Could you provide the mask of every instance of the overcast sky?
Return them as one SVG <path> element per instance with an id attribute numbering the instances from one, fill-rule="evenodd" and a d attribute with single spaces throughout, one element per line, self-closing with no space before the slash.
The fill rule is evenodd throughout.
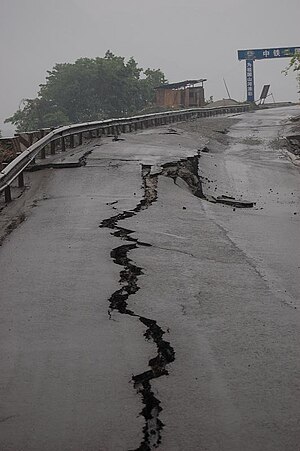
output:
<path id="1" fill-rule="evenodd" d="M 56 63 L 74 62 L 77 58 L 103 56 L 109 48 L 113 53 L 128 58 L 133 55 L 141 67 L 161 68 L 170 82 L 193 78 L 207 78 L 205 93 L 207 99 L 212 95 L 216 100 L 227 96 L 222 79 L 225 78 L 232 98 L 245 101 L 245 62 L 237 61 L 237 49 L 243 49 L 292 46 L 300 46 L 299 20 L 300 14 L 300 0 L 105 0 L 0 0 L 0 42 L 1 60 L 0 83 L 0 128 L 6 135 L 10 130 L 3 123 L 4 119 L 16 111 L 21 99 L 35 97 L 40 83 L 45 81 L 46 71 L 51 69 Z M 280 73 L 288 63 L 288 59 L 255 62 L 255 80 L 257 95 L 264 83 L 270 83 L 275 100 L 298 100 L 297 85 L 294 75 L 285 77 Z"/>

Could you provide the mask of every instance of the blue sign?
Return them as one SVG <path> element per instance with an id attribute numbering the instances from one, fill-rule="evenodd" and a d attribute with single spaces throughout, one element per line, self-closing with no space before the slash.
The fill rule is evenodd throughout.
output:
<path id="1" fill-rule="evenodd" d="M 296 47 L 271 48 L 261 49 L 238 50 L 238 59 L 241 60 L 271 59 L 291 57 L 295 55 L 296 53 L 300 53 L 300 46 Z"/>
<path id="2" fill-rule="evenodd" d="M 246 60 L 246 76 L 247 96 L 247 101 L 249 102 L 253 102 L 255 101 L 254 96 L 254 75 L 253 64 L 253 60 Z"/>

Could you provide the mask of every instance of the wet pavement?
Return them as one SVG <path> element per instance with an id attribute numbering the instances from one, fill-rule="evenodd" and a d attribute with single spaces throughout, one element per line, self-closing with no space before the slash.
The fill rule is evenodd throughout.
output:
<path id="1" fill-rule="evenodd" d="M 208 193 L 225 193 L 254 201 L 256 205 L 254 211 L 239 210 L 236 215 L 229 210 L 222 210 L 209 206 L 207 210 L 211 216 L 220 226 L 224 227 L 229 237 L 255 261 L 255 265 L 278 295 L 288 303 L 299 307 L 300 279 L 300 254 L 297 247 L 299 229 L 300 201 L 299 168 L 294 166 L 277 147 L 276 140 L 281 137 L 284 130 L 282 122 L 288 115 L 296 115 L 299 111 L 298 107 L 260 111 L 246 116 L 246 120 L 240 122 L 231 128 L 229 135 L 232 144 L 220 155 L 212 155 L 209 162 L 205 154 L 202 160 L 201 169 L 207 177 L 214 178 L 216 182 L 205 184 L 204 191 Z"/>
<path id="2" fill-rule="evenodd" d="M 1 335 L 0 416 L 0 448 L 4 450 L 128 450 L 139 449 L 233 451 L 295 451 L 300 441 L 299 413 L 299 287 L 300 255 L 297 243 L 299 227 L 299 171 L 275 145 L 287 115 L 299 114 L 295 107 L 244 114 L 228 133 L 229 145 L 211 147 L 209 153 L 201 153 L 199 174 L 204 194 L 236 196 L 256 202 L 254 208 L 244 209 L 208 202 L 197 187 L 199 180 L 193 163 L 205 141 L 199 134 L 178 129 L 179 134 L 171 133 L 164 127 L 126 136 L 124 141 L 95 141 L 85 167 L 59 170 L 46 169 L 40 187 L 25 193 L 22 202 L 27 204 L 27 218 L 0 246 Z M 161 165 L 170 162 L 169 170 L 160 175 Z"/>

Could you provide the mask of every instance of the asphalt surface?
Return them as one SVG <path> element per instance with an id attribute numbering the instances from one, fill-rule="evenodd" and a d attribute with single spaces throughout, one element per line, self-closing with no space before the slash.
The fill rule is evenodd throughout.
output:
<path id="1" fill-rule="evenodd" d="M 299 114 L 297 107 L 243 114 L 230 130 L 227 145 L 211 140 L 209 153 L 201 153 L 199 164 L 204 194 L 239 196 L 256 202 L 254 209 L 240 209 L 207 202 L 192 195 L 184 181 L 157 175 L 162 164 L 197 155 L 205 140 L 199 133 L 176 128 L 178 135 L 165 127 L 124 136 L 124 141 L 112 142 L 109 138 L 91 143 L 86 166 L 74 169 L 46 170 L 39 174 L 40 184 L 26 191 L 11 209 L 21 202 L 28 218 L 7 237 L 0 248 L 1 337 L 0 412 L 0 450 L 17 450 L 132 450 L 149 441 L 152 450 L 157 442 L 161 450 L 292 451 L 298 449 L 300 440 L 299 357 L 299 287 L 300 255 L 298 242 L 299 220 L 299 170 L 282 153 L 276 144 L 284 120 L 290 115 Z M 155 429 L 152 441 L 146 438 L 143 393 L 135 386 L 133 377 L 153 369 L 149 362 L 158 355 L 168 374 L 156 374 L 150 379 L 151 393 L 159 405 L 158 418 L 149 425 Z M 132 289 L 126 299 L 127 309 L 112 307 L 111 296 L 129 283 Z M 111 250 L 131 244 L 121 265 L 110 256 Z M 144 336 L 147 329 L 141 319 L 155 320 L 159 330 L 155 336 Z M 100 227 L 103 221 L 117 216 L 114 228 Z M 112 234 L 122 229 L 131 230 L 124 241 Z M 166 342 L 176 355 L 173 359 L 165 359 Z M 132 270 L 139 274 L 134 277 L 124 277 Z"/>

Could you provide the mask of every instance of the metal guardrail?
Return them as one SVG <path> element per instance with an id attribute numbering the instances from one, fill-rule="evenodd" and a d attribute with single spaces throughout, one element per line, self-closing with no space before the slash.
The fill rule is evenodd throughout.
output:
<path id="1" fill-rule="evenodd" d="M 251 105 L 247 104 L 231 106 L 208 108 L 197 108 L 157 113 L 126 118 L 121 118 L 90 122 L 65 126 L 55 129 L 43 129 L 39 131 L 16 135 L 13 139 L 16 147 L 16 139 L 18 146 L 29 144 L 34 139 L 38 140 L 30 145 L 0 172 L 0 193 L 4 191 L 6 203 L 11 201 L 11 191 L 10 186 L 13 181 L 18 178 L 19 187 L 23 187 L 24 183 L 23 170 L 40 154 L 40 158 L 45 158 L 46 154 L 45 150 L 46 146 L 50 146 L 50 153 L 55 155 L 57 144 L 59 144 L 61 151 L 65 151 L 66 147 L 74 148 L 76 144 L 75 139 L 77 134 L 77 144 L 81 145 L 83 141 L 83 135 L 89 132 L 89 138 L 93 137 L 96 131 L 96 137 L 108 135 L 116 135 L 141 129 L 153 127 L 186 120 L 232 113 L 238 113 L 249 111 Z M 28 142 L 24 137 L 24 134 L 30 138 Z"/>

